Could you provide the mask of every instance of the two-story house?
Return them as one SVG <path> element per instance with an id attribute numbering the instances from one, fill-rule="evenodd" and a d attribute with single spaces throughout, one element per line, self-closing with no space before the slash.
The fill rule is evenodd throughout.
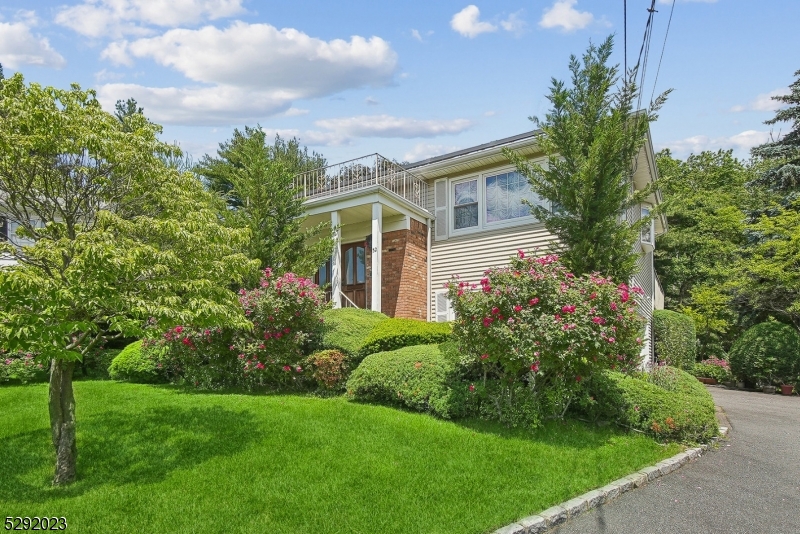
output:
<path id="1" fill-rule="evenodd" d="M 548 206 L 532 192 L 526 179 L 518 173 L 501 152 L 503 148 L 510 148 L 532 160 L 546 159 L 537 144 L 538 130 L 525 133 L 402 166 L 376 154 L 300 174 L 295 178 L 295 187 L 305 199 L 309 226 L 328 219 L 336 229 L 333 255 L 317 272 L 317 283 L 330 285 L 329 295 L 335 307 L 352 306 L 380 311 L 390 316 L 447 322 L 453 318 L 444 285 L 455 273 L 465 280 L 477 281 L 489 267 L 506 265 L 517 249 L 546 251 L 555 239 L 531 214 L 523 200 Z M 645 290 L 639 313 L 650 322 L 653 310 L 663 306 L 663 296 L 653 268 L 653 252 L 655 236 L 666 230 L 666 220 L 660 215 L 644 230 L 637 245 L 639 270 L 631 282 Z M 640 190 L 658 177 L 652 143 L 649 134 L 637 158 L 630 187 Z M 638 220 L 661 201 L 656 192 L 643 204 L 622 215 L 632 222 Z M 644 355 L 652 354 L 649 343 Z"/>

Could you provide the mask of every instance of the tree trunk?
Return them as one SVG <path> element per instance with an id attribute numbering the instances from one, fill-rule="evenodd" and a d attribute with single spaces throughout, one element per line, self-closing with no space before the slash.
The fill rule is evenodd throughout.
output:
<path id="1" fill-rule="evenodd" d="M 75 402 L 72 383 L 72 379 L 75 362 L 58 359 L 54 359 L 51 363 L 49 390 L 49 409 L 52 437 L 56 455 L 56 464 L 53 485 L 64 485 L 73 482 L 76 476 L 76 460 L 77 456 L 75 410 Z"/>

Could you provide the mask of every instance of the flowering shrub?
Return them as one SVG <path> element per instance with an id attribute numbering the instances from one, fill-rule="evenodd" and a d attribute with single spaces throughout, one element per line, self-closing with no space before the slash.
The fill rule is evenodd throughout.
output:
<path id="1" fill-rule="evenodd" d="M 164 334 L 164 342 L 170 346 L 170 370 L 188 383 L 204 389 L 242 385 L 250 387 L 268 386 L 283 386 L 297 384 L 304 372 L 304 358 L 319 342 L 322 324 L 322 312 L 325 308 L 323 292 L 311 280 L 288 273 L 276 277 L 268 267 L 264 272 L 258 287 L 251 290 L 242 289 L 239 294 L 239 301 L 246 316 L 252 323 L 252 330 L 232 332 L 215 329 L 196 330 L 185 326 L 178 326 Z"/>
<path id="2" fill-rule="evenodd" d="M 479 282 L 471 283 L 454 278 L 448 285 L 450 298 L 457 316 L 453 332 L 462 352 L 484 367 L 487 372 L 495 374 L 513 391 L 517 383 L 524 382 L 539 400 L 541 407 L 555 417 L 563 417 L 582 380 L 598 370 L 607 369 L 631 371 L 640 365 L 642 321 L 636 313 L 636 298 L 643 291 L 623 284 L 615 285 L 607 278 L 597 275 L 577 277 L 567 271 L 555 255 L 527 259 L 521 249 L 508 267 L 489 269 Z"/>
<path id="3" fill-rule="evenodd" d="M 28 353 L 24 354 L 10 354 L 0 351 L 0 383 L 16 380 L 24 384 L 36 380 L 43 380 L 46 376 L 47 370 L 41 363 L 37 363 L 33 354 Z"/>

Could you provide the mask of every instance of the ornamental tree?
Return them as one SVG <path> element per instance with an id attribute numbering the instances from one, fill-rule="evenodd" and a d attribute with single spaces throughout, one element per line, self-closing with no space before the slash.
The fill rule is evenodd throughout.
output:
<path id="1" fill-rule="evenodd" d="M 637 256 L 634 247 L 644 220 L 632 225 L 619 215 L 639 203 L 652 192 L 651 188 L 633 192 L 631 182 L 637 155 L 645 142 L 650 122 L 657 120 L 656 113 L 665 101 L 669 90 L 657 97 L 646 110 L 637 111 L 634 106 L 639 95 L 635 68 L 620 80 L 617 66 L 607 65 L 613 46 L 613 37 L 609 36 L 599 47 L 591 44 L 580 61 L 574 55 L 570 57 L 571 86 L 567 87 L 563 81 L 553 79 L 548 99 L 553 106 L 543 119 L 530 118 L 541 131 L 539 146 L 547 156 L 546 165 L 531 162 L 512 150 L 504 149 L 504 153 L 528 179 L 532 190 L 555 207 L 551 210 L 538 205 L 531 205 L 531 211 L 558 240 L 562 248 L 561 257 L 568 269 L 577 276 L 597 272 L 621 282 L 627 282 L 635 271 Z"/>
<path id="2" fill-rule="evenodd" d="M 248 231 L 226 228 L 220 224 L 221 203 L 190 175 L 168 168 L 160 158 L 178 150 L 157 140 L 161 129 L 136 112 L 123 123 L 102 109 L 94 93 L 73 85 L 68 91 L 26 83 L 19 74 L 3 81 L 0 97 L 0 208 L 20 229 L 1 249 L 15 257 L 17 265 L 0 269 L 0 345 L 11 351 L 29 352 L 50 366 L 49 407 L 52 439 L 56 454 L 54 485 L 69 483 L 76 478 L 76 424 L 72 377 L 75 363 L 113 337 L 142 335 L 147 324 L 168 328 L 176 324 L 249 326 L 230 287 L 256 267 L 239 251 L 248 245 Z"/>
<path id="3" fill-rule="evenodd" d="M 457 316 L 453 328 L 454 337 L 466 359 L 495 373 L 504 384 L 526 383 L 533 393 L 546 399 L 555 416 L 562 417 L 580 386 L 581 381 L 601 369 L 631 370 L 640 366 L 643 322 L 636 312 L 637 296 L 643 292 L 638 288 L 630 288 L 624 283 L 617 285 L 609 278 L 594 274 L 576 277 L 553 255 L 534 258 L 526 257 L 521 249 L 508 267 L 488 269 L 481 281 L 469 282 L 454 278 L 449 283 L 449 295 Z"/>

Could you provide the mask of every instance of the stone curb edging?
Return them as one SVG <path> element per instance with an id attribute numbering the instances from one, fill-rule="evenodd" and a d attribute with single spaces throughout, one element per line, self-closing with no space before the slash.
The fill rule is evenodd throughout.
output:
<path id="1" fill-rule="evenodd" d="M 552 528 L 562 524 L 568 520 L 602 504 L 607 503 L 624 493 L 644 485 L 649 482 L 678 469 L 690 461 L 698 458 L 706 451 L 717 442 L 719 438 L 715 437 L 707 444 L 685 451 L 652 466 L 646 467 L 634 473 L 614 481 L 607 485 L 547 509 L 538 514 L 523 518 L 514 523 L 496 530 L 491 534 L 543 534 Z M 728 427 L 720 427 L 720 437 L 725 437 L 728 432 Z"/>

